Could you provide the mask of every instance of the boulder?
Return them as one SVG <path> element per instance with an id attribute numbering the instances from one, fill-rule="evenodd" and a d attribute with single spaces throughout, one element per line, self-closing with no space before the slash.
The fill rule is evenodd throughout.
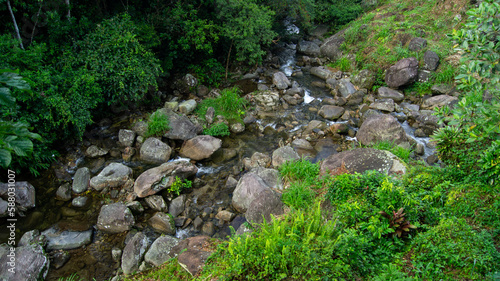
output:
<path id="1" fill-rule="evenodd" d="M 307 41 L 299 41 L 299 43 L 297 45 L 297 53 L 302 54 L 313 57 L 318 57 L 320 54 L 320 48 L 315 42 Z"/>
<path id="2" fill-rule="evenodd" d="M 266 222 L 271 222 L 271 215 L 277 216 L 283 214 L 283 204 L 281 200 L 281 196 L 277 193 L 269 189 L 267 189 L 258 194 L 258 195 L 250 204 L 246 213 L 245 216 L 247 220 L 252 223 L 258 224 L 262 223 L 265 219 Z"/>
<path id="3" fill-rule="evenodd" d="M 311 75 L 313 75 L 317 77 L 326 81 L 328 79 L 333 77 L 334 75 L 332 72 L 322 67 L 312 67 L 310 70 Z"/>
<path id="4" fill-rule="evenodd" d="M 134 131 L 125 129 L 120 129 L 118 134 L 119 142 L 122 146 L 129 147 L 133 146 L 135 140 L 136 134 Z"/>
<path id="5" fill-rule="evenodd" d="M 261 178 L 270 188 L 277 189 L 281 190 L 283 187 L 280 174 L 278 170 L 269 168 L 258 167 L 251 170 L 251 172 L 255 174 Z"/>
<path id="6" fill-rule="evenodd" d="M 245 129 L 245 125 L 239 122 L 234 122 L 236 123 L 232 123 L 229 127 L 231 132 L 237 134 L 242 133 Z"/>
<path id="7" fill-rule="evenodd" d="M 162 165 L 145 171 L 137 178 L 134 184 L 134 191 L 138 197 L 143 198 L 156 193 L 166 188 L 170 187 L 178 176 L 182 181 L 188 177 L 193 176 L 197 173 L 198 169 L 195 165 L 186 161 L 175 161 L 162 164 Z"/>
<path id="8" fill-rule="evenodd" d="M 170 129 L 167 133 L 164 134 L 164 137 L 175 140 L 187 140 L 193 138 L 202 132 L 203 128 L 199 125 L 193 124 L 187 116 L 180 115 L 168 110 L 164 113 L 168 116 Z"/>
<path id="9" fill-rule="evenodd" d="M 342 57 L 342 52 L 340 48 L 340 47 L 345 40 L 344 35 L 346 29 L 340 31 L 334 35 L 325 40 L 325 41 L 320 47 L 320 54 L 325 57 L 329 58 L 330 60 L 334 61 Z"/>
<path id="10" fill-rule="evenodd" d="M 138 136 L 145 137 L 148 130 L 148 123 L 144 121 L 137 121 L 139 122 L 135 122 L 132 129 Z"/>
<path id="11" fill-rule="evenodd" d="M 90 177 L 90 172 L 88 168 L 84 167 L 85 168 L 79 168 L 76 172 L 74 176 L 72 187 L 73 192 L 78 193 L 76 194 L 84 192 L 88 189 L 89 185 Z"/>
<path id="12" fill-rule="evenodd" d="M 91 243 L 92 235 L 92 229 L 83 232 L 73 231 L 66 230 L 62 231 L 57 227 L 52 227 L 40 233 L 45 236 L 47 240 L 47 250 L 64 250 L 75 249 Z"/>
<path id="13" fill-rule="evenodd" d="M 179 239 L 168 235 L 166 236 L 161 236 L 154 241 L 150 248 L 146 253 L 144 257 L 145 261 L 154 265 L 155 266 L 159 266 L 161 265 L 173 257 L 169 255 L 172 248 L 176 246 L 179 242 Z"/>
<path id="14" fill-rule="evenodd" d="M 453 88 L 451 85 L 445 84 L 436 84 L 431 87 L 431 91 L 433 95 L 446 95 L 450 94 L 453 90 Z"/>
<path id="15" fill-rule="evenodd" d="M 283 164 L 287 161 L 293 161 L 298 160 L 301 158 L 298 154 L 293 148 L 289 146 L 284 146 L 286 147 L 281 147 L 275 150 L 272 155 L 272 165 L 276 168 L 280 167 Z"/>
<path id="16" fill-rule="evenodd" d="M 164 234 L 173 235 L 175 235 L 176 231 L 175 224 L 173 217 L 169 214 L 161 212 L 157 212 L 148 221 L 152 228 Z"/>
<path id="17" fill-rule="evenodd" d="M 366 89 L 371 90 L 375 82 L 376 76 L 376 74 L 372 71 L 367 69 L 363 69 L 356 75 L 352 77 L 351 82 L 359 88 L 363 88 Z"/>
<path id="18" fill-rule="evenodd" d="M 186 196 L 185 195 L 181 195 L 172 200 L 172 201 L 170 204 L 168 211 L 174 218 L 181 214 L 184 211 L 185 205 Z"/>
<path id="19" fill-rule="evenodd" d="M 56 199 L 59 200 L 63 201 L 67 201 L 71 200 L 72 192 L 71 185 L 68 183 L 63 183 L 58 189 L 56 193 Z"/>
<path id="20" fill-rule="evenodd" d="M 132 238 L 126 245 L 123 251 L 121 262 L 121 267 L 125 275 L 131 274 L 137 271 L 147 249 L 149 245 L 148 239 L 142 232 L 138 232 Z"/>
<path id="21" fill-rule="evenodd" d="M 393 112 L 395 108 L 395 105 L 394 100 L 390 99 L 380 99 L 370 104 L 369 108 L 377 110 L 389 112 Z"/>
<path id="22" fill-rule="evenodd" d="M 439 96 L 434 96 L 423 101 L 422 105 L 421 106 L 422 109 L 433 109 L 437 107 L 449 106 L 450 105 L 459 101 L 457 97 L 455 97 L 447 95 L 437 95 Z"/>
<path id="23" fill-rule="evenodd" d="M 424 55 L 424 68 L 431 71 L 435 71 L 439 65 L 439 57 L 435 52 L 431 51 L 426 51 Z"/>
<path id="24" fill-rule="evenodd" d="M 202 269 L 206 261 L 211 254 L 212 253 L 208 250 L 210 245 L 210 237 L 206 236 L 197 236 L 195 237 L 188 238 L 182 241 L 176 246 L 172 249 L 170 255 L 178 253 L 178 263 L 192 275 L 194 276 L 198 274 Z"/>
<path id="25" fill-rule="evenodd" d="M 385 81 L 387 85 L 391 88 L 397 88 L 401 86 L 407 85 L 416 81 L 418 74 L 418 60 L 413 57 L 409 57 L 411 58 L 406 58 L 399 61 L 394 65 L 389 68 L 386 72 Z"/>
<path id="26" fill-rule="evenodd" d="M 215 217 L 220 220 L 227 222 L 230 222 L 235 216 L 235 214 L 226 210 L 221 210 L 223 211 L 218 212 L 216 216 Z"/>
<path id="27" fill-rule="evenodd" d="M 103 156 L 107 154 L 108 154 L 109 150 L 97 147 L 96 145 L 91 145 L 91 146 L 87 148 L 85 155 L 90 158 L 95 158 Z"/>
<path id="28" fill-rule="evenodd" d="M 317 130 L 323 130 L 327 127 L 325 122 L 317 120 L 314 120 L 310 121 L 304 130 L 303 134 L 305 135 L 310 134 L 314 131 Z"/>
<path id="29" fill-rule="evenodd" d="M 29 182 L 25 181 L 16 181 L 14 185 L 15 185 L 14 195 L 16 212 L 24 217 L 24 212 L 30 209 L 35 207 L 36 200 L 35 193 L 35 189 Z M 11 194 L 13 186 L 6 183 L 0 183 L 0 195 L 5 201 L 10 202 L 9 198 Z"/>
<path id="30" fill-rule="evenodd" d="M 247 173 L 239 180 L 235 190 L 233 191 L 232 205 L 235 209 L 242 213 L 246 212 L 252 201 L 257 198 L 258 194 L 264 190 L 270 189 L 270 187 L 264 182 L 262 178 L 257 175 L 253 173 Z"/>
<path id="31" fill-rule="evenodd" d="M 386 114 L 379 114 L 377 115 L 373 115 L 367 118 L 363 123 L 358 131 L 356 136 L 359 142 L 363 145 L 369 145 L 374 144 L 381 141 L 388 141 L 393 142 L 398 145 L 407 141 L 405 132 L 403 128 L 396 118 L 390 115 Z"/>
<path id="32" fill-rule="evenodd" d="M 14 273 L 10 272 L 9 269 L 14 268 L 9 265 L 10 259 L 10 247 L 4 244 L 0 246 L 0 280 L 19 281 L 28 281 L 45 280 L 50 266 L 50 261 L 42 246 L 38 244 L 32 244 L 15 248 L 15 266 Z"/>
<path id="33" fill-rule="evenodd" d="M 274 91 L 268 90 L 264 91 L 261 91 L 255 92 L 251 95 L 253 95 L 253 100 L 255 101 L 256 105 L 262 108 L 263 110 L 268 111 L 275 109 L 279 104 L 279 100 L 280 98 L 279 93 Z"/>
<path id="34" fill-rule="evenodd" d="M 403 174 L 407 171 L 405 165 L 394 155 L 388 151 L 386 151 L 370 148 L 358 148 L 353 150 L 347 151 L 332 155 L 325 159 L 320 166 L 320 174 L 322 175 L 330 173 L 336 174 L 343 166 L 350 174 L 359 173 L 363 173 L 369 170 L 375 170 L 385 174 Z"/>
<path id="35" fill-rule="evenodd" d="M 71 205 L 75 207 L 80 208 L 85 207 L 88 201 L 88 197 L 83 196 L 79 196 L 75 198 L 72 201 Z"/>
<path id="36" fill-rule="evenodd" d="M 123 186 L 131 177 L 133 172 L 132 169 L 120 163 L 111 163 L 102 170 L 97 176 L 93 177 L 90 181 L 90 186 L 94 189 L 98 191 L 102 190 L 106 187 L 110 188 L 114 188 Z"/>
<path id="37" fill-rule="evenodd" d="M 152 195 L 145 198 L 145 200 L 146 204 L 153 210 L 162 212 L 167 211 L 168 208 L 167 205 L 162 196 L 158 195 Z"/>
<path id="38" fill-rule="evenodd" d="M 193 99 L 189 100 L 187 100 L 180 103 L 179 106 L 179 112 L 183 114 L 187 115 L 193 112 L 197 105 L 196 101 Z"/>
<path id="39" fill-rule="evenodd" d="M 141 160 L 147 163 L 156 164 L 161 164 L 167 162 L 170 158 L 172 150 L 168 145 L 164 143 L 160 140 L 156 138 L 151 137 L 146 140 L 141 147 L 140 152 L 140 156 Z"/>
<path id="40" fill-rule="evenodd" d="M 321 116 L 326 119 L 333 120 L 335 120 L 339 118 L 343 115 L 345 111 L 346 110 L 342 107 L 331 105 L 323 105 L 320 109 L 318 113 Z"/>
<path id="41" fill-rule="evenodd" d="M 216 151 L 221 147 L 222 142 L 220 139 L 207 135 L 201 135 L 203 136 L 198 136 L 189 140 L 185 142 L 181 148 L 180 152 L 179 152 L 181 156 L 189 158 L 196 161 L 201 160 L 208 158 Z"/>
<path id="42" fill-rule="evenodd" d="M 423 38 L 417 37 L 418 38 L 413 38 L 410 42 L 408 47 L 410 51 L 418 52 L 419 51 L 423 49 L 427 46 L 427 40 Z"/>
<path id="43" fill-rule="evenodd" d="M 176 101 L 173 101 L 169 102 L 165 102 L 164 107 L 168 111 L 177 111 L 179 106 L 179 103 Z"/>
<path id="44" fill-rule="evenodd" d="M 391 99 L 395 101 L 395 102 L 399 102 L 403 101 L 405 96 L 401 93 L 398 91 L 391 89 L 387 87 L 380 87 L 378 90 L 378 97 L 382 99 Z"/>
<path id="45" fill-rule="evenodd" d="M 273 74 L 272 79 L 273 83 L 278 89 L 282 90 L 286 89 L 291 86 L 291 82 L 289 80 L 283 72 L 277 72 Z"/>
<path id="46" fill-rule="evenodd" d="M 102 206 L 98 218 L 97 225 L 97 229 L 107 233 L 119 233 L 124 232 L 130 230 L 131 226 L 135 223 L 134 217 L 128 207 L 122 203 L 114 203 Z"/>
<path id="47" fill-rule="evenodd" d="M 338 81 L 337 86 L 338 91 L 341 95 L 342 97 L 346 98 L 356 92 L 356 90 L 353 84 L 347 79 L 343 78 Z"/>

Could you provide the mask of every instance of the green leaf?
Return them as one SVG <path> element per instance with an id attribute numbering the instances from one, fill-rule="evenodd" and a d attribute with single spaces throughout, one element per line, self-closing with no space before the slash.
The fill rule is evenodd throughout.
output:
<path id="1" fill-rule="evenodd" d="M 0 89 L 0 104 L 5 106 L 8 107 L 13 107 L 15 104 L 15 98 L 11 96 L 10 91 L 8 88 L 2 87 Z"/>
<path id="2" fill-rule="evenodd" d="M 10 152 L 4 149 L 0 149 L 0 166 L 4 167 L 2 168 L 7 168 L 10 164 L 12 159 L 11 154 Z"/>

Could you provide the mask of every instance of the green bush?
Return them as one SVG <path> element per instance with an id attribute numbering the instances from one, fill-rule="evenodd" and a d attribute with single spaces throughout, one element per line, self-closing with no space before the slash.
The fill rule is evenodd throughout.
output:
<path id="1" fill-rule="evenodd" d="M 224 123 L 218 123 L 211 126 L 203 131 L 203 134 L 213 136 L 218 136 L 222 137 L 224 136 L 228 136 L 232 133 L 230 133 L 228 125 L 227 125 Z"/>
<path id="2" fill-rule="evenodd" d="M 205 116 L 208 108 L 213 107 L 215 111 L 215 116 L 220 115 L 224 117 L 227 121 L 232 122 L 242 122 L 242 117 L 245 113 L 245 109 L 248 101 L 240 96 L 240 90 L 236 87 L 231 88 L 227 88 L 221 91 L 221 95 L 216 98 L 209 98 L 202 101 L 199 105 L 196 110 L 197 115 L 203 120 L 205 120 Z"/>
<path id="3" fill-rule="evenodd" d="M 148 122 L 148 126 L 146 134 L 146 137 L 156 136 L 159 137 L 163 136 L 170 129 L 168 116 L 164 113 L 158 110 L 153 113 L 149 118 Z"/>
<path id="4" fill-rule="evenodd" d="M 411 150 L 394 144 L 393 142 L 387 141 L 381 141 L 372 146 L 373 148 L 381 150 L 385 150 L 389 151 L 404 161 L 407 162 L 411 153 Z"/>
<path id="5" fill-rule="evenodd" d="M 168 192 L 176 195 L 179 196 L 182 191 L 186 189 L 188 189 L 192 187 L 192 182 L 188 180 L 187 179 L 183 181 L 178 177 L 176 176 L 175 180 L 169 188 L 168 187 Z"/>
<path id="6" fill-rule="evenodd" d="M 279 171 L 282 177 L 287 181 L 300 181 L 305 182 L 311 184 L 316 180 L 319 174 L 319 164 L 312 164 L 309 160 L 305 159 L 301 159 L 297 161 L 288 161 L 279 167 Z"/>
<path id="7" fill-rule="evenodd" d="M 284 191 L 282 195 L 282 201 L 287 205 L 293 208 L 306 210 L 310 208 L 314 201 L 315 195 L 314 191 L 310 187 L 307 183 L 299 182 L 294 182 L 286 189 Z"/>

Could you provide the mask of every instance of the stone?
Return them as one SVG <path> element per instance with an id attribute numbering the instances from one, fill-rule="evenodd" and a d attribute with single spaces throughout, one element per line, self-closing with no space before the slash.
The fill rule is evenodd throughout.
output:
<path id="1" fill-rule="evenodd" d="M 283 187 L 281 180 L 281 176 L 278 170 L 269 168 L 258 167 L 251 170 L 252 173 L 254 173 L 262 179 L 270 188 L 277 189 L 281 190 Z"/>
<path id="2" fill-rule="evenodd" d="M 123 150 L 122 155 L 122 157 L 123 161 L 127 162 L 131 162 L 130 161 L 135 154 L 136 153 L 136 149 L 132 147 L 127 147 Z"/>
<path id="3" fill-rule="evenodd" d="M 318 57 L 320 54 L 320 47 L 315 43 L 310 41 L 306 41 L 302 40 L 297 44 L 297 53 L 307 55 L 307 56 Z"/>
<path id="4" fill-rule="evenodd" d="M 337 84 L 338 91 L 341 95 L 342 97 L 346 98 L 356 92 L 356 90 L 353 84 L 347 79 L 343 78 L 344 79 L 340 79 Z"/>
<path id="5" fill-rule="evenodd" d="M 389 112 L 393 112 L 395 108 L 394 100 L 390 99 L 380 99 L 382 100 L 378 100 L 371 104 L 370 104 L 369 108 L 377 110 Z"/>
<path id="6" fill-rule="evenodd" d="M 405 97 L 404 94 L 403 94 L 398 91 L 385 87 L 380 87 L 378 90 L 378 97 L 382 99 L 391 99 L 395 101 L 395 102 L 399 102 L 403 101 Z"/>
<path id="7" fill-rule="evenodd" d="M 172 162 L 165 163 L 160 166 L 146 170 L 136 180 L 134 184 L 134 191 L 138 197 L 143 198 L 155 194 L 160 191 L 171 186 L 177 176 L 180 180 L 184 180 L 189 177 L 194 176 L 198 172 L 198 168 L 192 163 L 185 161 L 174 161 Z"/>
<path id="8" fill-rule="evenodd" d="M 65 183 L 59 187 L 56 193 L 56 199 L 59 200 L 63 201 L 67 201 L 71 200 L 72 194 L 71 190 L 71 186 L 69 183 Z"/>
<path id="9" fill-rule="evenodd" d="M 431 71 L 435 71 L 439 65 L 439 57 L 435 52 L 427 50 L 424 54 L 424 68 Z"/>
<path id="10" fill-rule="evenodd" d="M 125 129 L 120 129 L 118 134 L 119 142 L 122 146 L 128 147 L 132 147 L 134 143 L 136 137 L 136 133 L 134 131 Z"/>
<path id="11" fill-rule="evenodd" d="M 185 116 L 177 114 L 171 111 L 166 111 L 165 114 L 169 117 L 169 122 L 170 130 L 165 133 L 164 137 L 175 140 L 187 140 L 193 138 L 203 131 L 202 125 L 197 125 L 193 124 L 189 118 Z"/>
<path id="12" fill-rule="evenodd" d="M 91 178 L 90 182 L 90 186 L 95 190 L 99 191 L 105 188 L 105 187 L 112 188 L 120 187 L 126 184 L 128 180 L 132 177 L 132 173 L 133 173 L 132 169 L 120 163 L 112 163 L 107 166 L 96 176 Z"/>
<path id="13" fill-rule="evenodd" d="M 413 57 L 409 57 L 411 58 L 406 58 L 399 61 L 394 65 L 389 68 L 386 72 L 385 81 L 387 85 L 391 88 L 397 88 L 401 86 L 407 85 L 416 81 L 418 73 L 418 60 Z"/>
<path id="14" fill-rule="evenodd" d="M 221 147 L 222 140 L 208 135 L 201 135 L 203 136 L 198 136 L 185 142 L 181 148 L 180 152 L 179 152 L 182 157 L 186 157 L 197 161 L 202 160 L 208 158 L 216 151 Z"/>
<path id="15" fill-rule="evenodd" d="M 369 170 L 375 170 L 385 174 L 403 174 L 406 172 L 406 168 L 397 157 L 388 151 L 386 151 L 370 148 L 358 148 L 356 149 L 347 151 L 332 155 L 325 159 L 320 166 L 320 174 L 323 175 L 330 173 L 335 174 L 343 167 L 351 174 L 357 173 L 361 174 Z"/>
<path id="16" fill-rule="evenodd" d="M 226 210 L 221 210 L 223 211 L 218 212 L 215 217 L 218 219 L 223 221 L 228 222 L 232 221 L 235 216 L 235 214 Z"/>
<path id="17" fill-rule="evenodd" d="M 335 61 L 338 59 L 342 57 L 342 52 L 340 47 L 345 40 L 344 35 L 344 34 L 346 30 L 345 28 L 334 35 L 325 40 L 325 41 L 320 47 L 320 54 L 325 57 L 329 58 L 330 60 Z"/>
<path id="18" fill-rule="evenodd" d="M 422 105 L 421 106 L 422 109 L 433 109 L 437 107 L 440 108 L 444 106 L 449 106 L 453 104 L 458 102 L 458 98 L 453 96 L 445 95 L 437 95 L 439 96 L 434 96 L 423 101 Z"/>
<path id="19" fill-rule="evenodd" d="M 14 197 L 15 201 L 15 207 L 16 211 L 19 215 L 24 216 L 24 212 L 30 209 L 35 207 L 36 204 L 35 189 L 29 182 L 25 181 L 15 181 L 15 193 Z M 5 201 L 9 201 L 9 187 L 13 187 L 6 183 L 0 183 L 0 195 Z"/>
<path id="20" fill-rule="evenodd" d="M 373 115 L 367 118 L 362 124 L 356 136 L 361 145 L 371 145 L 381 141 L 388 141 L 393 142 L 398 145 L 407 141 L 406 134 L 403 128 L 396 118 L 390 115 L 386 114 L 379 114 L 377 115 Z"/>
<path id="21" fill-rule="evenodd" d="M 272 79 L 273 83 L 278 89 L 282 90 L 286 89 L 291 86 L 291 82 L 289 80 L 283 72 L 277 72 L 273 74 Z"/>
<path id="22" fill-rule="evenodd" d="M 36 243 L 42 246 L 42 247 L 46 247 L 47 242 L 47 238 L 44 236 L 40 235 L 39 231 L 35 229 L 27 232 L 23 234 L 17 245 L 19 247 L 29 245 L 33 243 Z"/>
<path id="23" fill-rule="evenodd" d="M 326 81 L 328 79 L 333 77 L 334 76 L 332 72 L 322 67 L 312 67 L 310 71 L 311 75 L 313 75 L 317 77 Z"/>
<path id="24" fill-rule="evenodd" d="M 164 107 L 166 109 L 169 111 L 177 111 L 179 107 L 179 103 L 176 101 L 172 101 L 170 102 L 165 102 Z"/>
<path id="25" fill-rule="evenodd" d="M 72 206 L 79 208 L 85 207 L 88 201 L 88 197 L 82 196 L 78 196 L 72 200 Z"/>
<path id="26" fill-rule="evenodd" d="M 147 163 L 154 164 L 161 164 L 167 162 L 170 158 L 172 150 L 168 145 L 164 143 L 160 140 L 156 138 L 151 137 L 146 140 L 141 147 L 140 152 L 140 156 L 141 160 Z"/>
<path id="27" fill-rule="evenodd" d="M 50 260 L 52 261 L 51 265 L 56 269 L 58 269 L 65 265 L 69 260 L 71 256 L 67 251 L 54 251 L 50 253 Z"/>
<path id="28" fill-rule="evenodd" d="M 148 123 L 144 121 L 139 121 L 135 123 L 134 123 L 132 131 L 133 130 L 138 136 L 145 137 L 148 129 Z"/>
<path id="29" fill-rule="evenodd" d="M 272 222 L 271 215 L 276 216 L 283 214 L 283 204 L 281 200 L 281 196 L 277 193 L 269 189 L 261 192 L 250 204 L 245 216 L 247 220 L 252 223 L 259 224 L 263 222 L 264 218 L 267 223 Z"/>
<path id="30" fill-rule="evenodd" d="M 181 214 L 184 211 L 185 205 L 186 196 L 185 195 L 181 195 L 175 198 L 174 198 L 170 204 L 168 211 L 174 218 Z"/>
<path id="31" fill-rule="evenodd" d="M 122 203 L 114 203 L 102 206 L 98 218 L 97 225 L 97 229 L 107 233 L 119 233 L 124 232 L 130 230 L 131 226 L 135 224 L 135 220 L 130 210 Z"/>
<path id="32" fill-rule="evenodd" d="M 167 236 L 161 236 L 155 240 L 149 249 L 146 253 L 144 257 L 145 261 L 154 265 L 155 266 L 159 266 L 161 265 L 173 257 L 169 255 L 172 248 L 176 246 L 179 242 L 179 239 L 171 236 L 165 235 Z"/>
<path id="33" fill-rule="evenodd" d="M 203 222 L 203 221 L 198 215 L 198 218 L 197 216 L 193 222 L 193 225 L 196 230 L 200 230 L 202 226 Z"/>
<path id="34" fill-rule="evenodd" d="M 154 229 L 164 234 L 171 235 L 175 235 L 176 231 L 175 224 L 174 220 L 170 214 L 165 213 L 161 212 L 157 212 L 150 218 L 148 222 L 151 226 Z"/>
<path id="35" fill-rule="evenodd" d="M 256 105 L 262 108 L 263 110 L 268 111 L 275 109 L 279 104 L 280 97 L 278 92 L 273 91 L 269 90 L 265 90 L 267 91 L 262 91 L 254 92 L 252 95 Z"/>
<path id="36" fill-rule="evenodd" d="M 232 206 L 237 210 L 242 213 L 246 212 L 251 203 L 258 195 L 262 191 L 270 188 L 259 176 L 253 173 L 247 173 L 239 180 L 236 188 L 233 193 L 232 202 Z"/>
<path id="37" fill-rule="evenodd" d="M 303 134 L 306 135 L 311 134 L 313 131 L 318 130 L 323 130 L 327 127 L 325 122 L 317 120 L 311 120 L 308 124 L 304 130 Z"/>
<path id="38" fill-rule="evenodd" d="M 116 247 L 111 250 L 111 254 L 114 261 L 117 262 L 121 261 L 121 257 L 123 252 L 122 249 L 118 248 L 117 249 Z"/>
<path id="39" fill-rule="evenodd" d="M 277 149 L 273 152 L 272 157 L 272 165 L 276 168 L 280 167 L 282 165 L 287 161 L 293 161 L 298 160 L 301 158 L 298 154 L 293 148 L 289 146 L 285 146 Z"/>
<path id="40" fill-rule="evenodd" d="M 121 268 L 126 276 L 127 275 L 131 274 L 137 271 L 149 245 L 148 238 L 141 232 L 137 232 L 134 236 L 126 245 L 123 251 L 121 262 Z"/>
<path id="41" fill-rule="evenodd" d="M 368 89 L 371 90 L 375 82 L 376 76 L 376 75 L 373 71 L 366 69 L 362 69 L 359 73 L 352 77 L 351 81 L 352 83 L 360 88 Z"/>
<path id="42" fill-rule="evenodd" d="M 83 232 L 73 231 L 66 230 L 62 231 L 57 227 L 52 227 L 40 233 L 45 236 L 47 240 L 46 250 L 67 250 L 79 248 L 83 246 L 91 243 L 92 237 L 92 229 Z"/>
<path id="43" fill-rule="evenodd" d="M 86 192 L 89 186 L 90 176 L 90 172 L 88 168 L 84 167 L 85 168 L 79 168 L 76 172 L 74 176 L 72 187 L 73 192 L 78 193 Z"/>
<path id="44" fill-rule="evenodd" d="M 7 263 L 11 260 L 8 256 L 9 252 L 9 247 L 6 243 L 0 246 L 0 280 L 19 281 L 26 281 L 45 280 L 50 266 L 50 261 L 42 246 L 37 244 L 32 244 L 15 248 L 15 273 L 9 272 L 9 268 L 11 268 Z"/>
<path id="45" fill-rule="evenodd" d="M 452 92 L 453 88 L 451 85 L 445 84 L 436 84 L 431 87 L 431 91 L 433 95 L 442 95 L 440 94 L 446 95 L 450 94 Z"/>
<path id="46" fill-rule="evenodd" d="M 180 243 L 171 250 L 171 252 L 178 253 L 178 263 L 185 269 L 193 276 L 196 276 L 202 269 L 206 261 L 211 254 L 211 252 L 207 250 L 210 243 L 209 241 L 210 237 L 206 236 L 195 236 L 197 237 L 192 237 L 185 240 Z"/>
<path id="47" fill-rule="evenodd" d="M 197 105 L 196 101 L 193 99 L 179 103 L 179 112 L 183 114 L 187 115 L 193 112 Z"/>
<path id="48" fill-rule="evenodd" d="M 326 119 L 333 120 L 335 120 L 339 118 L 343 115 L 345 111 L 346 110 L 342 107 L 331 105 L 323 105 L 320 109 L 318 113 L 321 116 Z"/>
<path id="49" fill-rule="evenodd" d="M 103 156 L 107 154 L 108 154 L 109 150 L 97 147 L 96 145 L 91 145 L 91 146 L 87 148 L 85 155 L 90 158 L 95 158 Z"/>
<path id="50" fill-rule="evenodd" d="M 215 113 L 215 109 L 212 107 L 208 107 L 205 115 L 205 118 L 208 124 L 212 124 L 214 121 Z"/>
<path id="51" fill-rule="evenodd" d="M 215 226 L 213 222 L 209 221 L 209 222 L 204 223 L 202 227 L 202 232 L 204 235 L 211 236 L 215 233 Z"/>
<path id="52" fill-rule="evenodd" d="M 427 47 L 427 40 L 423 38 L 417 37 L 411 40 L 408 47 L 410 51 L 418 52 L 419 51 Z"/>
<path id="53" fill-rule="evenodd" d="M 230 126 L 230 131 L 233 133 L 238 134 L 244 132 L 245 128 L 245 125 L 239 122 L 235 122 L 237 123 L 232 123 Z"/>
<path id="54" fill-rule="evenodd" d="M 418 70 L 417 81 L 420 82 L 429 82 L 431 74 L 432 73 L 428 70 L 420 69 Z"/>
<path id="55" fill-rule="evenodd" d="M 142 214 L 144 212 L 144 208 L 140 202 L 136 201 L 133 201 L 126 204 L 126 206 L 130 209 L 133 214 Z"/>
<path id="56" fill-rule="evenodd" d="M 158 195 L 152 195 L 145 198 L 145 200 L 146 204 L 153 210 L 163 212 L 167 211 L 168 209 L 167 205 L 162 196 Z"/>

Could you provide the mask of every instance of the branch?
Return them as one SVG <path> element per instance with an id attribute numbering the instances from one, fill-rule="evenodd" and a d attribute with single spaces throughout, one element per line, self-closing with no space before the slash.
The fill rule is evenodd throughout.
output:
<path id="1" fill-rule="evenodd" d="M 18 39 L 20 44 L 21 49 L 25 50 L 24 49 L 24 48 L 21 37 L 20 35 L 18 26 L 10 4 L 10 2 L 11 1 L 7 0 L 7 3 L 8 9 L 12 18 L 16 33 Z"/>

